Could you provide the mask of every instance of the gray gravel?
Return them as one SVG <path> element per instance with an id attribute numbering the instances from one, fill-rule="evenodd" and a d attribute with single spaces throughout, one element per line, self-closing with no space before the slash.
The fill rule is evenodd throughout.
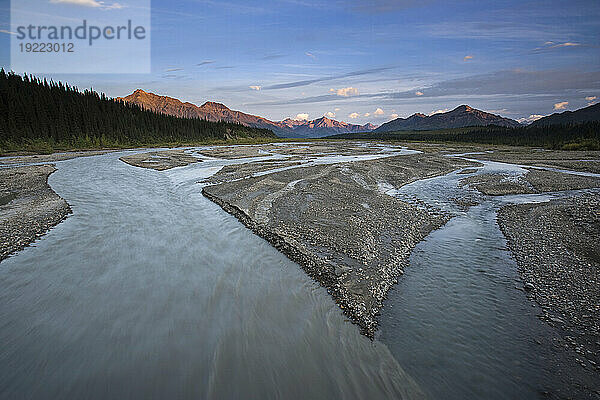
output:
<path id="1" fill-rule="evenodd" d="M 47 183 L 48 176 L 57 169 L 52 165 L 37 165 L 0 169 L 0 261 L 6 258 L 11 254 L 27 246 L 54 226 L 67 217 L 71 210 L 67 202 L 54 192 Z"/>
<path id="2" fill-rule="evenodd" d="M 564 332 L 563 338 L 580 356 L 576 359 L 583 367 L 599 370 L 600 358 L 600 194 L 588 194 L 582 196 L 553 200 L 547 203 L 505 206 L 498 214 L 498 222 L 508 241 L 509 246 L 517 262 L 520 273 L 525 283 L 524 287 L 543 310 L 542 319 Z"/>
<path id="3" fill-rule="evenodd" d="M 184 166 L 201 161 L 201 160 L 185 152 L 185 150 L 179 149 L 175 150 L 157 151 L 135 154 L 121 157 L 120 160 L 128 164 L 133 166 L 152 169 L 160 171 L 166 170 L 171 168 Z"/>
<path id="4" fill-rule="evenodd" d="M 525 175 L 517 177 L 500 174 L 484 174 L 472 176 L 461 180 L 461 184 L 471 186 L 483 194 L 495 196 L 513 194 L 528 194 L 572 190 L 596 188 L 600 187 L 600 178 L 590 177 L 545 170 L 535 169 L 529 169 Z"/>
<path id="5" fill-rule="evenodd" d="M 444 224 L 448 217 L 432 210 L 424 210 L 382 193 L 379 189 L 380 183 L 397 187 L 418 179 L 444 174 L 458 168 L 473 165 L 466 161 L 433 155 L 420 154 L 408 156 L 399 156 L 369 161 L 295 168 L 259 177 L 255 177 L 204 187 L 203 194 L 235 216 L 248 227 L 267 240 L 291 259 L 299 263 L 310 276 L 325 287 L 343 310 L 361 329 L 367 336 L 372 338 L 377 327 L 377 316 L 387 292 L 409 264 L 408 259 L 411 251 L 428 233 Z"/>

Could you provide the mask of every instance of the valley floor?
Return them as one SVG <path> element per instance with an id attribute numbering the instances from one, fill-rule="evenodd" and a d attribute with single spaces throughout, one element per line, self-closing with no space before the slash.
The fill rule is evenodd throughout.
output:
<path id="1" fill-rule="evenodd" d="M 200 182 L 202 193 L 297 263 L 315 280 L 325 287 L 343 311 L 368 337 L 373 338 L 378 328 L 378 316 L 388 292 L 409 266 L 411 253 L 417 244 L 452 218 L 454 214 L 422 199 L 408 199 L 393 194 L 405 185 L 459 171 L 461 192 L 453 201 L 465 210 L 493 197 L 528 195 L 549 196 L 530 204 L 526 201 L 508 203 L 499 209 L 497 220 L 519 269 L 525 291 L 543 308 L 540 318 L 558 330 L 565 346 L 572 351 L 582 370 L 566 372 L 587 377 L 577 380 L 578 392 L 590 398 L 600 395 L 598 376 L 600 369 L 600 290 L 600 152 L 572 152 L 484 146 L 455 146 L 406 144 L 412 151 L 387 144 L 336 141 L 295 144 L 211 147 L 143 153 L 125 156 L 120 159 L 131 165 L 160 171 L 204 160 L 219 159 L 236 160 Z M 50 164 L 18 166 L 22 163 L 61 161 L 70 155 L 2 159 L 0 173 L 2 228 L 0 235 L 0 260 L 30 243 L 70 213 L 69 205 L 48 187 L 47 178 L 56 168 Z M 511 164 L 509 172 L 480 173 L 481 166 Z"/>

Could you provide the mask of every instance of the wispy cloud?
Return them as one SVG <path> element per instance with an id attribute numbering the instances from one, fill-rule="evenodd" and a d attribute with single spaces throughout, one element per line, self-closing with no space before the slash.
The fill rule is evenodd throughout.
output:
<path id="1" fill-rule="evenodd" d="M 585 100 L 588 101 L 588 106 L 595 104 L 597 99 L 597 96 L 589 96 L 585 97 Z"/>
<path id="2" fill-rule="evenodd" d="M 305 55 L 313 59 L 316 59 L 316 56 L 313 54 L 309 52 L 306 52 Z"/>
<path id="3" fill-rule="evenodd" d="M 249 88 L 256 91 L 260 91 L 261 90 L 261 86 L 259 85 L 253 85 L 249 86 Z"/>
<path id="4" fill-rule="evenodd" d="M 415 94 L 417 96 L 423 96 L 424 94 L 424 93 L 420 91 L 416 91 Z"/>
<path id="5" fill-rule="evenodd" d="M 564 102 L 555 103 L 554 106 L 554 110 L 562 110 L 566 109 L 566 106 L 570 103 L 567 101 L 562 101 Z"/>
<path id="6" fill-rule="evenodd" d="M 409 8 L 422 6 L 432 2 L 434 0 L 354 0 L 355 6 L 355 10 L 362 13 L 389 13 L 389 12 L 401 10 Z"/>
<path id="7" fill-rule="evenodd" d="M 468 55 L 464 57 L 463 61 L 468 61 L 473 59 L 474 57 L 472 55 Z"/>
<path id="8" fill-rule="evenodd" d="M 269 54 L 271 55 L 266 55 L 262 57 L 260 59 L 265 61 L 277 59 L 285 57 L 285 54 Z"/>
<path id="9" fill-rule="evenodd" d="M 0 33 L 2 33 L 12 35 L 16 35 L 16 33 L 11 31 L 7 30 L 0 29 Z"/>
<path id="10" fill-rule="evenodd" d="M 168 68 L 170 69 L 166 69 L 165 72 L 171 72 L 182 71 L 185 69 L 181 68 Z"/>
<path id="11" fill-rule="evenodd" d="M 359 92 L 357 88 L 351 87 L 345 87 L 347 88 L 336 89 L 338 90 L 331 88 L 329 93 L 333 93 L 341 97 L 346 97 L 355 96 L 359 95 Z"/>
<path id="12" fill-rule="evenodd" d="M 120 9 L 125 7 L 118 3 L 107 4 L 103 1 L 91 0 L 50 0 L 50 3 L 57 4 L 68 4 L 72 5 L 88 7 L 99 8 L 107 10 L 114 9 Z"/>
<path id="13" fill-rule="evenodd" d="M 334 75 L 311 79 L 286 83 L 276 84 L 264 87 L 263 86 L 263 90 L 269 90 L 291 88 L 305 86 L 320 82 L 330 81 L 340 79 L 359 76 L 371 74 L 385 71 L 391 69 L 391 67 L 382 67 L 380 68 L 375 68 L 356 71 L 338 75 Z"/>
<path id="14" fill-rule="evenodd" d="M 207 61 L 203 61 L 195 65 L 199 66 L 202 66 L 215 63 L 215 61 L 213 60 L 205 60 Z"/>
<path id="15" fill-rule="evenodd" d="M 600 71 L 584 72 L 572 70 L 529 71 L 520 70 L 509 70 L 469 76 L 457 79 L 441 81 L 419 90 L 423 95 L 418 97 L 414 90 L 395 92 L 388 91 L 360 94 L 343 100 L 378 98 L 396 100 L 422 98 L 436 98 L 452 96 L 496 96 L 500 95 L 517 96 L 562 95 L 579 91 L 592 91 L 600 90 Z M 319 96 L 295 98 L 277 101 L 255 103 L 251 105 L 258 106 L 317 103 L 321 102 L 338 101 L 343 99 L 335 94 L 328 94 Z"/>
<path id="16" fill-rule="evenodd" d="M 533 50 L 534 53 L 547 51 L 555 49 L 564 48 L 583 46 L 582 45 L 581 43 L 573 42 L 559 42 L 559 43 L 551 41 L 546 41 L 542 46 L 538 47 Z"/>

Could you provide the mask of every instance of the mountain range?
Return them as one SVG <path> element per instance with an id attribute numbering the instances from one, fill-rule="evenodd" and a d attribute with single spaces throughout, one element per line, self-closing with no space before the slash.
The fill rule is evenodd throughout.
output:
<path id="1" fill-rule="evenodd" d="M 215 122 L 220 121 L 238 123 L 252 127 L 270 129 L 280 137 L 313 138 L 326 136 L 334 134 L 364 132 L 371 131 L 377 127 L 371 124 L 357 125 L 322 117 L 311 121 L 287 119 L 280 121 L 271 121 L 265 118 L 233 110 L 220 103 L 212 102 L 206 102 L 200 106 L 187 102 L 182 102 L 177 99 L 166 96 L 161 96 L 138 89 L 131 94 L 125 97 L 116 98 L 119 100 L 135 104 L 144 109 L 184 118 L 200 118 Z"/>
<path id="2" fill-rule="evenodd" d="M 398 118 L 382 125 L 374 131 L 377 132 L 406 131 L 415 130 L 433 130 L 440 129 L 459 128 L 471 126 L 483 126 L 494 125 L 508 127 L 516 127 L 520 126 L 519 122 L 493 114 L 478 110 L 466 105 L 462 105 L 449 112 L 437 113 L 429 116 L 419 113 L 414 114 L 407 118 Z"/>
<path id="3" fill-rule="evenodd" d="M 569 124 L 596 121 L 600 121 L 600 103 L 599 103 L 574 111 L 567 111 L 560 113 L 556 113 L 542 118 L 533 122 L 530 126 L 544 126 L 560 124 Z"/>
<path id="4" fill-rule="evenodd" d="M 116 99 L 126 102 L 135 104 L 144 109 L 184 118 L 199 118 L 215 122 L 219 121 L 237 123 L 250 127 L 270 129 L 280 137 L 295 138 L 315 138 L 338 134 L 355 133 L 432 130 L 492 125 L 506 127 L 518 127 L 522 125 L 517 121 L 494 114 L 475 109 L 467 105 L 462 105 L 450 111 L 428 115 L 417 113 L 405 118 L 397 118 L 378 127 L 372 124 L 358 125 L 323 117 L 313 120 L 297 120 L 288 118 L 282 121 L 272 121 L 265 118 L 233 110 L 220 103 L 212 102 L 206 102 L 200 106 L 166 96 L 162 96 L 137 89 L 130 95 Z M 533 122 L 531 126 L 538 126 L 575 123 L 600 120 L 600 103 L 575 111 L 567 111 L 560 113 L 556 113 Z"/>

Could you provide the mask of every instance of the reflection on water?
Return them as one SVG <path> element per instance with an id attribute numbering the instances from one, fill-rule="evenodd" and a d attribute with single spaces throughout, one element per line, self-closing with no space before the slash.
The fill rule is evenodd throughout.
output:
<path id="1" fill-rule="evenodd" d="M 75 159 L 59 163 L 57 172 L 50 176 L 50 185 L 70 203 L 75 213 L 32 246 L 0 263 L 0 398 L 219 398 L 300 398 L 421 398 L 420 392 L 382 343 L 369 341 L 347 320 L 323 288 L 311 281 L 297 266 L 201 195 L 196 182 L 213 173 L 226 162 L 214 160 L 162 172 L 131 167 L 117 160 L 123 153 Z"/>

